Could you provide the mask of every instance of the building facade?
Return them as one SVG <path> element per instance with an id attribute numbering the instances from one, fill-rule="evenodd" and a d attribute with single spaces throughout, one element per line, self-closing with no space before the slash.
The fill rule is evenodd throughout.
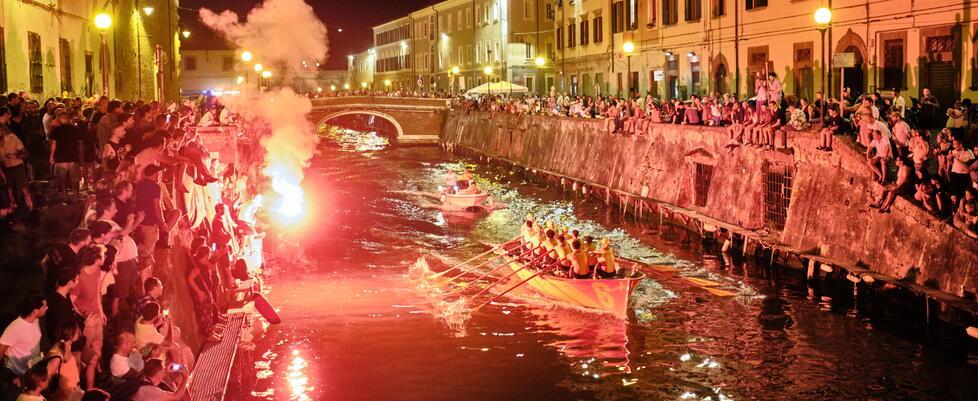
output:
<path id="1" fill-rule="evenodd" d="M 374 45 L 367 53 L 374 51 L 374 78 L 370 86 L 376 89 L 444 89 L 454 91 L 463 91 L 489 81 L 504 80 L 529 87 L 532 92 L 544 93 L 555 86 L 555 38 L 553 34 L 554 0 L 447 0 L 413 12 L 407 16 L 373 27 Z M 352 55 L 350 77 L 366 72 L 359 63 L 353 63 L 353 59 L 361 60 L 364 55 Z M 493 68 L 488 75 L 486 66 Z"/>
<path id="2" fill-rule="evenodd" d="M 917 98 L 924 87 L 929 87 L 944 105 L 963 97 L 973 96 L 978 89 L 975 49 L 977 24 L 970 20 L 977 6 L 970 2 L 943 0 L 920 2 L 908 0 L 857 1 L 831 0 L 559 0 L 554 34 L 558 41 L 557 62 L 562 92 L 590 95 L 600 93 L 625 94 L 630 85 L 633 93 L 648 94 L 664 99 L 714 92 L 738 94 L 741 98 L 754 96 L 753 74 L 775 72 L 784 83 L 786 92 L 811 99 L 821 89 L 836 97 L 843 86 L 851 88 L 855 94 L 897 88 Z M 815 22 L 814 12 L 823 6 L 832 10 L 832 21 L 824 27 Z M 621 46 L 629 40 L 636 47 L 629 58 Z M 842 64 L 833 68 L 835 58 Z"/>
<path id="3" fill-rule="evenodd" d="M 348 56 L 348 64 L 347 83 L 341 88 L 345 89 L 370 88 L 374 86 L 374 81 L 375 53 L 372 48 L 362 52 Z"/>
<path id="4" fill-rule="evenodd" d="M 79 0 L 52 2 L 29 0 L 0 0 L 0 88 L 4 91 L 25 91 L 39 98 L 58 96 L 82 97 L 104 93 L 103 72 L 108 79 L 107 94 L 122 99 L 156 99 L 161 97 L 174 100 L 177 88 L 178 72 L 173 60 L 179 46 L 176 0 L 114 1 Z M 94 16 L 103 12 L 112 17 L 112 24 L 103 31 L 94 26 Z"/>

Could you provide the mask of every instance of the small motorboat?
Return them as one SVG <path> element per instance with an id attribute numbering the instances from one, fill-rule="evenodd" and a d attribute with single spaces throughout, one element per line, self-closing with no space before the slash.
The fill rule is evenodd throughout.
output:
<path id="1" fill-rule="evenodd" d="M 456 210 L 477 211 L 485 209 L 491 209 L 493 201 L 491 195 L 485 192 L 474 194 L 451 193 L 446 191 L 441 195 L 442 209 L 447 210 Z"/>
<path id="2" fill-rule="evenodd" d="M 638 271 L 638 265 L 630 265 L 633 261 L 619 259 L 623 271 L 627 272 L 627 276 L 604 279 L 573 279 L 556 276 L 548 273 L 540 275 L 538 270 L 531 268 L 524 268 L 525 264 L 521 259 L 508 255 L 504 256 L 509 268 L 516 275 L 511 279 L 520 282 L 527 281 L 518 288 L 525 293 L 555 300 L 570 305 L 607 312 L 619 318 L 626 319 L 631 294 L 645 277 L 644 273 Z M 500 254 L 506 251 L 502 250 Z"/>

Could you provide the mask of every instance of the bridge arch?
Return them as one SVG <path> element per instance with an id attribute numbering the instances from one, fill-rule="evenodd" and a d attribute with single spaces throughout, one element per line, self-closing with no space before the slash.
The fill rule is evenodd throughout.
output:
<path id="1" fill-rule="evenodd" d="M 329 121 L 340 117 L 354 115 L 367 115 L 377 117 L 387 121 L 396 129 L 395 138 L 400 140 L 404 135 L 404 131 L 400 123 L 394 117 L 382 112 L 371 110 L 345 110 L 331 113 L 320 119 L 320 120 L 316 125 L 317 128 L 325 124 Z"/>

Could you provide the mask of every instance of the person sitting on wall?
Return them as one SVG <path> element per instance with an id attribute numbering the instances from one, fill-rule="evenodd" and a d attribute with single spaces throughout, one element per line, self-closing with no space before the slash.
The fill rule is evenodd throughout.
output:
<path id="1" fill-rule="evenodd" d="M 953 225 L 973 238 L 978 238 L 978 190 L 972 187 L 967 189 L 959 203 L 953 219 Z"/>
<path id="2" fill-rule="evenodd" d="M 912 166 L 908 158 L 897 158 L 898 169 L 896 183 L 885 185 L 880 196 L 879 202 L 869 206 L 879 208 L 880 213 L 889 213 L 892 205 L 895 201 L 896 197 L 900 195 L 908 195 L 913 191 L 912 178 Z"/>
<path id="3" fill-rule="evenodd" d="M 816 149 L 824 151 L 832 151 L 833 136 L 839 134 L 842 128 L 844 122 L 837 107 L 830 107 L 828 110 L 828 118 L 825 122 L 823 127 L 820 132 L 821 145 Z"/>
<path id="4" fill-rule="evenodd" d="M 608 133 L 613 134 L 618 132 L 618 127 L 621 116 L 621 111 L 617 105 L 618 104 L 613 104 L 605 110 L 605 128 Z"/>
<path id="5" fill-rule="evenodd" d="M 775 132 L 778 139 L 775 147 L 782 149 L 788 149 L 787 141 L 789 133 L 795 133 L 807 130 L 808 128 L 808 123 L 807 118 L 803 110 L 797 106 L 794 102 L 789 102 L 786 113 L 787 122 Z"/>
<path id="6" fill-rule="evenodd" d="M 702 125 L 702 105 L 698 96 L 694 95 L 691 98 L 692 103 L 686 106 L 682 114 L 681 124 L 686 125 Z"/>
<path id="7" fill-rule="evenodd" d="M 746 125 L 747 141 L 743 144 L 747 146 L 758 147 L 762 146 L 762 139 L 765 127 L 769 125 L 775 117 L 768 107 L 760 106 L 756 106 L 756 111 L 754 117 L 749 124 Z"/>
<path id="8" fill-rule="evenodd" d="M 884 137 L 882 132 L 874 129 L 872 132 L 873 139 L 865 153 L 868 160 L 868 165 L 873 173 L 874 179 L 881 183 L 885 183 L 887 179 L 888 162 L 893 159 L 891 143 L 888 138 Z"/>

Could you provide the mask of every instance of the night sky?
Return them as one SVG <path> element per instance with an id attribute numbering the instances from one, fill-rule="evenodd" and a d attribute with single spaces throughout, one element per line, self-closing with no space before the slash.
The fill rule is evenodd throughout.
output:
<path id="1" fill-rule="evenodd" d="M 347 64 L 346 56 L 366 49 L 372 45 L 371 26 L 406 15 L 410 12 L 437 2 L 437 0 L 304 0 L 313 6 L 321 20 L 329 26 L 330 52 L 326 66 L 331 69 L 345 69 Z M 238 12 L 242 17 L 261 0 L 181 0 L 180 4 L 181 8 L 181 17 L 196 16 L 194 9 L 205 7 L 218 12 L 228 9 Z M 182 25 L 193 32 L 199 32 L 205 29 L 199 22 L 182 21 Z M 204 35 L 194 35 L 189 39 L 208 40 Z M 344 32 L 337 32 L 335 27 L 342 27 Z"/>

